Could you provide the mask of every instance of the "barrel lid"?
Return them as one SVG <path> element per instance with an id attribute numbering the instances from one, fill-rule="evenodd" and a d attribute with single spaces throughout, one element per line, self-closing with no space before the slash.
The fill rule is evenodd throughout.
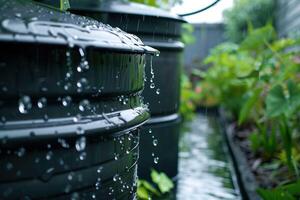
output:
<path id="1" fill-rule="evenodd" d="M 37 3 L 25 0 L 0 0 L 0 42 L 18 42 L 44 44 L 57 45 L 67 45 L 71 47 L 75 46 L 84 47 L 92 47 L 116 51 L 122 51 L 144 53 L 149 53 L 156 54 L 157 50 L 143 44 L 139 38 L 131 34 L 129 34 L 121 30 L 91 19 L 66 12 L 62 12 L 56 9 L 47 7 Z"/>
<path id="2" fill-rule="evenodd" d="M 157 8 L 138 3 L 129 2 L 123 1 L 108 0 L 104 1 L 86 0 L 85 1 L 79 0 L 70 0 L 72 10 L 78 10 L 99 11 L 109 13 L 118 13 L 134 15 L 141 15 L 146 16 L 163 18 L 172 19 L 177 21 L 186 22 L 184 19 L 177 15 L 167 11 Z"/>

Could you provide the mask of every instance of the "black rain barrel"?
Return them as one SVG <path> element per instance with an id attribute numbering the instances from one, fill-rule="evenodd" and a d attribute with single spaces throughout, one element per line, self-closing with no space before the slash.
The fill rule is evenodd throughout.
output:
<path id="1" fill-rule="evenodd" d="M 139 38 L 93 20 L 60 11 L 26 0 L 0 0 L 0 47 L 1 51 L 0 66 L 0 199 L 135 199 L 140 126 L 149 118 L 148 110 L 142 105 L 140 94 L 143 89 L 145 57 L 148 53 L 155 54 L 156 50 L 144 45 Z"/>
<path id="2" fill-rule="evenodd" d="M 104 1 L 100 2 L 94 1 L 89 1 L 71 0 L 71 12 L 82 15 L 88 16 L 104 22 L 128 32 L 137 35 L 146 44 L 158 49 L 161 52 L 159 57 L 148 58 L 146 69 L 146 79 L 145 88 L 143 92 L 144 102 L 148 103 L 151 115 L 151 119 L 142 127 L 140 143 L 141 145 L 138 173 L 140 178 L 150 179 L 150 169 L 153 168 L 157 170 L 165 172 L 168 176 L 173 177 L 177 176 L 178 156 L 178 148 L 179 128 L 180 118 L 178 113 L 180 94 L 180 74 L 183 63 L 183 54 L 184 44 L 180 41 L 181 35 L 181 26 L 185 21 L 181 18 L 166 11 L 157 8 L 135 3 L 116 1 Z"/>

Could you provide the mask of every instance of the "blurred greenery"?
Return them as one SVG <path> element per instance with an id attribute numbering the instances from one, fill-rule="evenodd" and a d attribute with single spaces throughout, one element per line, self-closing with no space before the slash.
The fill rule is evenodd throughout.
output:
<path id="1" fill-rule="evenodd" d="M 230 41 L 235 42 L 239 42 L 243 40 L 247 35 L 247 31 L 250 25 L 254 28 L 258 28 L 263 26 L 269 22 L 270 23 L 274 22 L 275 12 L 275 2 L 277 1 L 271 0 L 234 0 L 234 6 L 230 9 L 224 12 L 226 29 L 226 34 Z"/>
<path id="2" fill-rule="evenodd" d="M 202 105 L 207 105 L 206 99 L 209 97 L 215 99 L 214 103 L 226 109 L 227 112 L 231 114 L 232 119 L 237 122 L 238 127 L 241 128 L 245 125 L 255 130 L 249 136 L 250 147 L 254 153 L 265 161 L 280 161 L 281 165 L 286 165 L 289 170 L 288 181 L 295 180 L 299 177 L 300 151 L 300 128 L 299 124 L 300 118 L 300 71 L 299 52 L 294 47 L 299 46 L 299 40 L 287 38 L 278 38 L 276 32 L 270 23 L 260 28 L 250 28 L 244 39 L 238 43 L 227 42 L 219 45 L 213 49 L 204 62 L 210 66 L 207 71 L 199 71 L 195 73 L 201 80 L 198 84 L 202 91 L 200 101 Z M 289 194 L 284 194 L 288 199 Z M 210 88 L 208 91 L 203 88 Z"/>

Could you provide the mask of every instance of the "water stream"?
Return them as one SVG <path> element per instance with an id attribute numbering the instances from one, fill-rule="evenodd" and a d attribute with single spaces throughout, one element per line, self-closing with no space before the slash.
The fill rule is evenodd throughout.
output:
<path id="1" fill-rule="evenodd" d="M 184 124 L 181 133 L 179 160 L 179 170 L 177 190 L 177 200 L 217 200 L 224 199 L 231 200 L 241 199 L 236 184 L 232 163 L 228 154 L 227 150 L 219 124 L 217 122 L 216 118 L 208 115 L 198 114 L 192 121 Z"/>

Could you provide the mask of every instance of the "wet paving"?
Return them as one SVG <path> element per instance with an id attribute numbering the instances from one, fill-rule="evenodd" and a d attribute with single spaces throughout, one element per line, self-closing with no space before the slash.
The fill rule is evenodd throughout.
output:
<path id="1" fill-rule="evenodd" d="M 199 114 L 191 121 L 184 124 L 181 132 L 179 162 L 179 171 L 176 200 L 200 200 L 241 199 L 236 185 L 235 176 L 232 163 L 228 153 L 228 150 L 224 141 L 223 136 L 220 131 L 220 127 L 216 118 L 205 114 Z"/>

